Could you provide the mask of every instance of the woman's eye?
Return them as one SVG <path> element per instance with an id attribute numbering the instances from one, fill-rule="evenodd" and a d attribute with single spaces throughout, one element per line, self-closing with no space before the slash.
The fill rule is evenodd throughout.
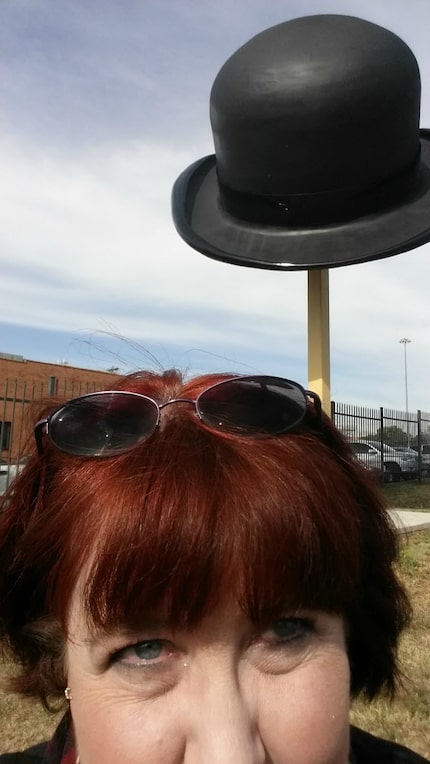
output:
<path id="1" fill-rule="evenodd" d="M 162 644 L 161 640 L 149 640 L 138 643 L 132 648 L 137 657 L 141 660 L 153 660 L 159 658 L 162 652 Z"/>
<path id="2" fill-rule="evenodd" d="M 150 640 L 143 640 L 134 644 L 121 649 L 114 654 L 113 658 L 114 662 L 126 665 L 146 666 L 163 661 L 173 653 L 168 647 L 165 641 L 158 639 L 152 639 Z"/>
<path id="3" fill-rule="evenodd" d="M 266 634 L 270 641 L 274 641 L 281 644 L 302 639 L 310 634 L 313 630 L 313 624 L 308 620 L 303 618 L 291 617 L 287 617 L 283 618 L 277 619 L 267 631 Z"/>
<path id="4" fill-rule="evenodd" d="M 115 678 L 131 687 L 136 688 L 140 696 L 146 698 L 155 698 L 171 690 L 180 679 L 183 661 L 178 660 L 182 653 L 176 649 L 175 644 L 167 639 L 153 638 L 155 639 L 141 639 L 128 645 L 115 650 L 110 655 L 108 662 L 103 669 L 112 671 Z"/>
<path id="5" fill-rule="evenodd" d="M 317 643 L 314 639 L 317 635 L 315 620 L 294 616 L 277 618 L 257 636 L 250 646 L 250 658 L 260 671 L 269 674 L 277 675 L 290 672 L 305 658 Z"/>

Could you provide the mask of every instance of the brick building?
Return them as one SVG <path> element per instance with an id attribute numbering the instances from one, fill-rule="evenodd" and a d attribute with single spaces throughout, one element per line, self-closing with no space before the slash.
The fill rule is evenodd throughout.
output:
<path id="1" fill-rule="evenodd" d="M 72 398 L 89 392 L 110 388 L 118 377 L 115 371 L 96 371 L 74 367 L 63 364 L 53 364 L 29 360 L 19 356 L 0 353 L 0 433 L 1 459 L 12 463 L 22 456 L 29 433 L 29 425 L 27 413 L 32 403 L 53 396 Z"/>

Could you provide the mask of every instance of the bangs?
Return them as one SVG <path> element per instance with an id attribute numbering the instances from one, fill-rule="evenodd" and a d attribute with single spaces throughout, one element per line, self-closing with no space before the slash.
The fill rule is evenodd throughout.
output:
<path id="1" fill-rule="evenodd" d="M 160 613 L 174 627 L 192 627 L 223 598 L 234 598 L 252 621 L 263 622 L 288 610 L 304 608 L 343 612 L 360 578 L 360 548 L 355 489 L 352 481 L 324 443 L 305 433 L 261 440 L 226 438 L 206 430 L 185 412 L 171 417 L 149 442 L 120 458 L 80 463 L 61 487 L 75 518 L 67 543 L 68 555 L 61 568 L 72 573 L 68 587 L 57 587 L 62 593 L 62 619 L 81 570 L 87 570 L 84 592 L 85 606 L 89 620 L 99 629 L 110 630 L 121 625 L 136 626 L 149 614 Z"/>

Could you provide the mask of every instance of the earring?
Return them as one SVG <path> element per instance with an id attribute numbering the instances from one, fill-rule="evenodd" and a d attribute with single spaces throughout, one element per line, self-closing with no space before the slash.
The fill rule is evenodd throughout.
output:
<path id="1" fill-rule="evenodd" d="M 72 699 L 71 689 L 68 687 L 66 687 L 64 691 L 65 698 L 69 701 L 73 700 Z"/>

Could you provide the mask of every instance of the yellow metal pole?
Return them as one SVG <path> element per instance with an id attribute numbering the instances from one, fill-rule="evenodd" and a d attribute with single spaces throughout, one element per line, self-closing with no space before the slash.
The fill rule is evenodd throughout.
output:
<path id="1" fill-rule="evenodd" d="M 331 403 L 330 398 L 330 349 L 329 326 L 329 269 L 313 269 L 308 271 L 308 388 L 320 396 L 323 408 L 326 413 L 330 414 Z"/>

